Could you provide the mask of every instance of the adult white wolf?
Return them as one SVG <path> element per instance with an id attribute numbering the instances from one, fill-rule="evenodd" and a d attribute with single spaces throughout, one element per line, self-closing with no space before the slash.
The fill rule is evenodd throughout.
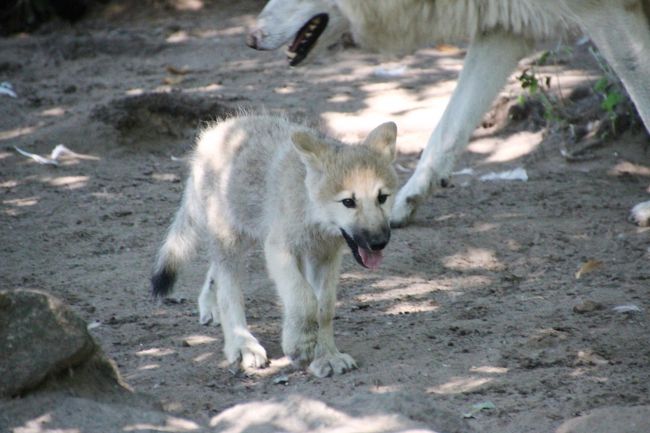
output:
<path id="1" fill-rule="evenodd" d="M 202 131 L 191 159 L 191 170 L 180 207 L 159 252 L 152 279 L 152 289 L 155 296 L 166 295 L 171 291 L 180 266 L 189 259 L 200 236 L 207 240 L 211 256 L 211 265 L 199 299 L 202 322 L 220 319 L 224 335 L 224 351 L 229 362 L 241 362 L 242 366 L 260 368 L 268 363 L 266 352 L 246 326 L 242 288 L 247 250 L 255 240 L 263 244 L 268 271 L 275 283 L 284 307 L 282 349 L 295 363 L 308 365 L 311 372 L 320 377 L 342 373 L 357 366 L 351 355 L 339 352 L 334 343 L 333 323 L 337 284 L 343 246 L 347 243 L 358 263 L 367 268 L 377 268 L 382 260 L 382 251 L 390 239 L 389 217 L 398 180 L 392 166 L 395 155 L 396 127 L 394 123 L 382 124 L 372 131 L 362 145 L 349 146 L 277 117 L 243 116 L 215 124 Z"/>
<path id="2" fill-rule="evenodd" d="M 414 173 L 398 194 L 391 222 L 397 226 L 407 223 L 422 200 L 428 196 L 432 188 L 450 176 L 456 157 L 466 146 L 471 134 L 521 58 L 530 52 L 534 40 L 554 38 L 571 27 L 580 27 L 593 41 L 621 79 L 641 115 L 646 128 L 650 130 L 650 0 L 270 0 L 259 16 L 255 28 L 248 34 L 247 45 L 257 49 L 274 49 L 291 40 L 287 53 L 291 65 L 295 66 L 337 40 L 342 30 L 349 28 L 357 42 L 371 49 L 387 52 L 407 52 L 425 44 L 469 38 L 470 43 L 458 84 L 440 121 L 431 136 Z M 640 224 L 648 224 L 650 219 L 650 201 L 633 209 L 632 218 Z"/>

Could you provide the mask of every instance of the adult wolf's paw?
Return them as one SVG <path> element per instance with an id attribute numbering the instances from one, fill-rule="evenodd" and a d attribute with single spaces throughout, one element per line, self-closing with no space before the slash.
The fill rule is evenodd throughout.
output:
<path id="1" fill-rule="evenodd" d="M 327 377 L 336 374 L 341 374 L 357 368 L 357 363 L 350 355 L 343 353 L 337 353 L 325 355 L 314 360 L 309 367 L 308 371 L 320 378 Z"/>
<path id="2" fill-rule="evenodd" d="M 390 221 L 391 227 L 396 228 L 404 227 L 410 223 L 414 217 L 416 211 L 419 204 L 422 200 L 422 197 L 417 195 L 408 196 L 402 193 L 405 191 L 401 189 L 396 198 L 392 211 Z"/>
<path id="3" fill-rule="evenodd" d="M 632 208 L 628 219 L 636 224 L 640 226 L 645 227 L 650 225 L 650 201 L 648 201 L 639 203 Z"/>
<path id="4" fill-rule="evenodd" d="M 199 311 L 199 320 L 200 324 L 205 325 L 212 323 L 216 326 L 220 324 L 220 318 L 218 304 L 216 297 L 212 291 L 208 291 L 206 292 L 202 292 L 198 299 Z"/>

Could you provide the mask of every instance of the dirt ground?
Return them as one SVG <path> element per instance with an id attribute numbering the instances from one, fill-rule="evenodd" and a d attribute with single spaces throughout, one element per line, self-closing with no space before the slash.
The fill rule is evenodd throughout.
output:
<path id="1" fill-rule="evenodd" d="M 258 254 L 250 257 L 249 324 L 272 358 L 270 369 L 244 374 L 225 366 L 220 328 L 199 325 L 196 299 L 207 265 L 200 255 L 181 277 L 173 298 L 157 304 L 149 296 L 148 278 L 155 252 L 179 200 L 186 171 L 182 160 L 200 123 L 242 107 L 266 110 L 327 128 L 346 140 L 357 140 L 382 121 L 395 120 L 399 129 L 399 172 L 405 181 L 453 89 L 464 51 L 448 47 L 422 50 L 399 61 L 351 49 L 335 52 L 306 68 L 289 69 L 281 52 L 255 52 L 244 45 L 245 30 L 264 4 L 260 0 L 234 2 L 209 2 L 200 10 L 180 10 L 150 2 L 134 10 L 114 1 L 73 27 L 54 21 L 36 32 L 0 39 L 0 81 L 11 82 L 18 98 L 0 95 L 0 289 L 26 288 L 47 290 L 70 304 L 91 326 L 91 331 L 134 389 L 156 396 L 170 412 L 208 424 L 210 419 L 231 405 L 291 394 L 319 400 L 346 413 L 358 413 L 354 397 L 374 394 L 406 396 L 406 416 L 430 426 L 437 408 L 461 417 L 476 404 L 491 402 L 494 407 L 476 411 L 467 421 L 476 431 L 500 433 L 554 432 L 562 422 L 596 407 L 650 405 L 649 232 L 626 221 L 630 207 L 649 198 L 650 164 L 647 134 L 633 131 L 590 151 L 586 159 L 571 163 L 560 154 L 561 143 L 530 122 L 479 128 L 456 168 L 472 168 L 474 173 L 454 176 L 451 188 L 440 190 L 422 206 L 413 225 L 394 231 L 380 272 L 362 270 L 348 255 L 345 259 L 335 325 L 338 346 L 358 359 L 361 368 L 341 376 L 319 380 L 291 367 L 280 351 L 280 307 Z M 591 66 L 566 64 L 550 73 L 568 89 L 597 76 Z M 19 154 L 13 146 L 45 156 L 60 142 L 77 154 L 63 156 L 58 167 L 40 164 Z M 480 181 L 481 174 L 525 167 L 528 181 Z M 501 97 L 513 100 L 522 91 L 513 77 Z M 589 271 L 576 278 L 577 271 L 586 263 Z M 620 306 L 639 311 L 617 312 Z"/>

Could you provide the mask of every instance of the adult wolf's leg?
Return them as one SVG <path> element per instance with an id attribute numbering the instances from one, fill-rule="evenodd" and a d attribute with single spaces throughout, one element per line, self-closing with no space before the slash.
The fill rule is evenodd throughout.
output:
<path id="1" fill-rule="evenodd" d="M 605 2 L 601 5 L 582 8 L 576 11 L 587 33 L 624 84 L 642 119 L 646 129 L 650 132 L 650 16 L 650 1 L 645 0 L 645 8 L 641 1 L 635 2 Z M 631 209 L 630 220 L 643 226 L 650 224 L 650 200 L 638 204 Z M 579 1 L 573 6 L 582 5 Z"/>
<path id="2" fill-rule="evenodd" d="M 341 260 L 341 253 L 337 253 L 335 257 L 329 257 L 324 260 L 320 260 L 310 257 L 304 259 L 306 276 L 315 291 L 318 303 L 318 333 L 317 342 L 314 354 L 314 358 L 309 367 L 309 371 L 318 377 L 325 377 L 335 374 L 341 374 L 357 367 L 355 360 L 349 355 L 338 350 L 334 342 L 333 319 L 335 314 L 336 292 L 339 279 L 339 272 Z"/>
<path id="3" fill-rule="evenodd" d="M 504 32 L 497 31 L 477 36 L 470 45 L 457 86 L 443 115 L 431 136 L 414 173 L 397 195 L 390 222 L 394 226 L 402 226 L 408 223 L 419 205 L 429 194 L 432 188 L 438 185 L 441 180 L 450 176 L 457 155 L 465 148 L 472 133 L 519 61 L 529 51 L 529 44 L 523 37 Z"/>
<path id="4" fill-rule="evenodd" d="M 283 241 L 280 236 L 270 235 L 264 245 L 266 262 L 269 274 L 276 286 L 284 308 L 282 336 L 282 345 L 283 351 L 295 364 L 304 365 L 309 363 L 313 360 L 318 336 L 318 324 L 317 313 L 318 303 L 313 289 L 300 270 L 301 266 L 300 260 Z"/>
<path id="5" fill-rule="evenodd" d="M 264 368 L 268 363 L 266 352 L 249 330 L 246 321 L 244 306 L 244 298 L 242 288 L 242 281 L 245 270 L 244 262 L 245 254 L 239 247 L 219 245 L 218 250 L 215 245 L 212 249 L 213 262 L 210 269 L 214 272 L 221 323 L 224 336 L 224 350 L 227 360 L 231 363 L 240 362 L 243 368 Z"/>

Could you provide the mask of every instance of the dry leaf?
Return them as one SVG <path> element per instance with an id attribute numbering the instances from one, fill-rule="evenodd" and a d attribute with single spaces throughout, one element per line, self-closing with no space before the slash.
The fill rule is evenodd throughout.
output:
<path id="1" fill-rule="evenodd" d="M 442 52 L 456 52 L 460 50 L 460 48 L 454 45 L 441 43 L 435 46 L 435 49 Z"/>
<path id="2" fill-rule="evenodd" d="M 585 274 L 591 272 L 603 266 L 603 262 L 598 260 L 592 260 L 589 260 L 582 265 L 575 275 L 575 279 L 579 279 Z"/>
<path id="3" fill-rule="evenodd" d="M 170 76 L 164 78 L 163 83 L 169 85 L 176 85 L 181 83 L 184 79 L 184 77 L 180 76 Z"/>
<path id="4" fill-rule="evenodd" d="M 178 68 L 170 65 L 166 67 L 166 71 L 171 74 L 174 75 L 185 75 L 191 72 L 191 70 L 185 67 L 181 68 Z"/>

